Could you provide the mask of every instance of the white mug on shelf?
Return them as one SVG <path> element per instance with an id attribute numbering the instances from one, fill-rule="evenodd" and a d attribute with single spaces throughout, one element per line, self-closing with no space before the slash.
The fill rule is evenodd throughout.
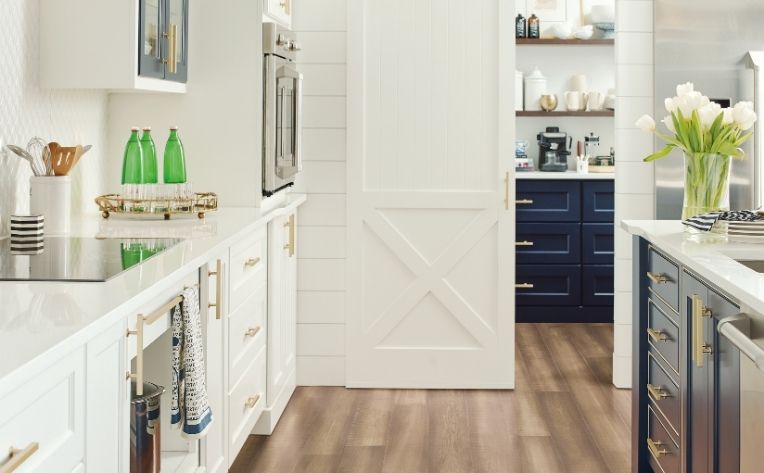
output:
<path id="1" fill-rule="evenodd" d="M 566 109 L 569 111 L 581 111 L 586 109 L 587 94 L 583 92 L 577 91 L 566 91 L 564 94 Z"/>
<path id="2" fill-rule="evenodd" d="M 586 75 L 582 74 L 578 74 L 571 77 L 571 87 L 573 91 L 584 92 L 588 92 L 588 86 L 587 79 Z"/>
<path id="3" fill-rule="evenodd" d="M 601 92 L 589 92 L 587 99 L 587 107 L 589 111 L 597 111 L 602 110 L 605 97 Z"/>

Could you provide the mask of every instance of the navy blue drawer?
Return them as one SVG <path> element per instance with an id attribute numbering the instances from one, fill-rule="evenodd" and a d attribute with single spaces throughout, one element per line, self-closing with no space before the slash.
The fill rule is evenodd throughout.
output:
<path id="1" fill-rule="evenodd" d="M 614 264 L 614 225 L 610 223 L 584 223 L 582 226 L 582 237 L 583 263 L 588 264 L 601 264 L 610 265 Z"/>
<path id="2" fill-rule="evenodd" d="M 580 224 L 574 223 L 518 223 L 516 229 L 516 261 L 520 264 L 544 263 L 549 264 L 574 264 L 580 262 L 581 248 L 581 229 Z"/>
<path id="3" fill-rule="evenodd" d="M 544 305 L 549 306 L 577 306 L 581 304 L 581 265 L 516 265 L 516 304 L 522 306 Z"/>
<path id="4" fill-rule="evenodd" d="M 518 180 L 516 184 L 516 218 L 517 222 L 579 222 L 581 218 L 581 196 L 580 183 L 576 181 Z"/>
<path id="5" fill-rule="evenodd" d="M 612 181 L 583 181 L 583 222 L 614 222 L 614 185 Z M 651 205 L 648 201 L 645 205 Z"/>
<path id="6" fill-rule="evenodd" d="M 612 265 L 602 265 L 598 266 L 584 266 L 582 272 L 582 284 L 583 292 L 582 296 L 584 305 L 603 306 L 612 306 L 614 302 L 614 269 Z"/>

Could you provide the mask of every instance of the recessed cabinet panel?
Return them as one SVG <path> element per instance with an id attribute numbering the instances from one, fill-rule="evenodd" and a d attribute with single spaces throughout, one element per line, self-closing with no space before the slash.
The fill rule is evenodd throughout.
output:
<path id="1" fill-rule="evenodd" d="M 581 218 L 580 182 L 550 181 L 518 180 L 516 184 L 517 189 L 516 196 L 517 222 L 578 222 Z"/>
<path id="2" fill-rule="evenodd" d="M 583 186 L 582 198 L 583 204 L 583 222 L 614 222 L 614 183 L 611 181 L 602 181 L 598 182 L 588 181 L 584 181 Z M 645 205 L 651 205 L 647 201 Z"/>
<path id="3" fill-rule="evenodd" d="M 517 265 L 516 270 L 516 281 L 518 285 L 516 291 L 516 303 L 521 306 L 544 305 L 548 306 L 557 305 L 563 306 L 567 305 L 578 306 L 581 302 L 581 267 L 577 265 L 539 266 Z"/>
<path id="4" fill-rule="evenodd" d="M 584 305 L 597 306 L 612 306 L 614 297 L 614 288 L 613 265 L 602 265 L 600 266 L 584 266 L 582 273 L 582 299 Z"/>
<path id="5" fill-rule="evenodd" d="M 516 233 L 516 262 L 522 264 L 543 263 L 554 264 L 577 263 L 580 259 L 581 246 L 580 233 L 580 224 L 574 223 L 518 223 Z"/>
<path id="6" fill-rule="evenodd" d="M 582 251 L 584 264 L 601 264 L 612 265 L 614 260 L 614 225 L 611 223 L 584 223 L 582 226 Z"/>

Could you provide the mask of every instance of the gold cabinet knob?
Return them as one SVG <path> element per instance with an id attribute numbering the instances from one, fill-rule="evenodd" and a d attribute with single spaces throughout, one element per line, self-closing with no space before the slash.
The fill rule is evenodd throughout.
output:
<path id="1" fill-rule="evenodd" d="M 647 328 L 647 332 L 651 340 L 655 342 L 664 342 L 670 340 L 669 336 L 665 332 L 651 328 Z"/>
<path id="2" fill-rule="evenodd" d="M 244 266 L 247 267 L 253 267 L 257 265 L 261 260 L 259 257 L 253 257 L 255 258 L 250 258 L 245 261 Z"/>
<path id="3" fill-rule="evenodd" d="M 250 409 L 254 408 L 257 404 L 261 396 L 258 393 L 258 395 L 251 397 L 248 398 L 245 403 L 246 407 Z"/>
<path id="4" fill-rule="evenodd" d="M 245 333 L 246 336 L 249 337 L 254 337 L 258 334 L 262 327 L 258 326 L 257 327 L 249 328 Z"/>
<path id="5" fill-rule="evenodd" d="M 669 280 L 667 276 L 663 274 L 651 272 L 647 272 L 646 274 L 648 278 L 651 281 L 656 284 L 664 284 L 668 282 Z"/>
<path id="6" fill-rule="evenodd" d="M 518 241 L 515 243 L 516 247 L 530 247 L 534 246 L 534 242 L 525 240 L 521 241 Z"/>
<path id="7" fill-rule="evenodd" d="M 519 199 L 515 201 L 516 205 L 532 205 L 534 204 L 534 200 L 532 199 Z"/>
<path id="8" fill-rule="evenodd" d="M 653 457 L 657 459 L 670 453 L 671 453 L 666 447 L 665 449 L 663 442 L 658 441 L 654 441 L 654 440 L 648 437 L 647 439 L 648 449 Z"/>
<path id="9" fill-rule="evenodd" d="M 672 397 L 671 395 L 660 386 L 655 385 L 651 384 L 647 384 L 646 387 L 649 395 L 655 402 L 659 402 L 666 398 Z"/>
<path id="10" fill-rule="evenodd" d="M 519 283 L 515 284 L 515 286 L 516 289 L 532 289 L 534 288 L 534 284 L 530 283 Z"/>

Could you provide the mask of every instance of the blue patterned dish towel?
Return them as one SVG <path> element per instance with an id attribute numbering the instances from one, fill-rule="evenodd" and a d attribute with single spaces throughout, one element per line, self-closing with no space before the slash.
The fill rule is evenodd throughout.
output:
<path id="1" fill-rule="evenodd" d="M 764 219 L 761 215 L 754 211 L 729 211 L 725 212 L 719 211 L 695 216 L 687 219 L 682 222 L 683 224 L 702 231 L 710 231 L 713 226 L 717 221 L 744 222 L 751 222 Z"/>
<path id="2" fill-rule="evenodd" d="M 183 302 L 172 310 L 172 367 L 173 373 L 171 407 L 171 425 L 175 428 L 182 428 L 182 432 L 185 437 L 193 439 L 204 437 L 213 421 L 213 417 L 207 394 L 203 336 L 199 303 L 199 294 L 196 286 L 183 290 Z"/>

